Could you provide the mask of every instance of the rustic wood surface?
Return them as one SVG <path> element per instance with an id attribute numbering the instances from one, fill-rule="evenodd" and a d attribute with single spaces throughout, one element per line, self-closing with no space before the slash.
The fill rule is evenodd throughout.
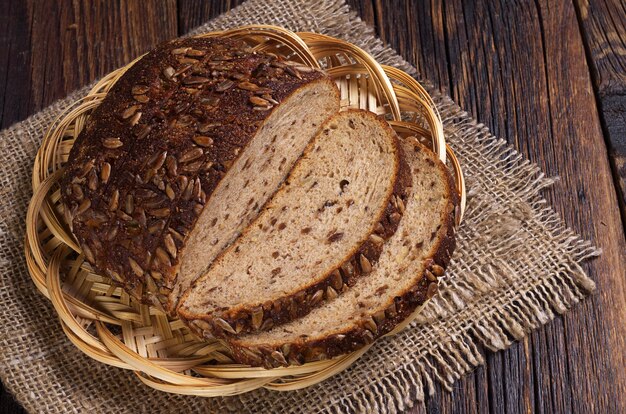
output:
<path id="1" fill-rule="evenodd" d="M 354 10 L 423 74 L 481 122 L 543 168 L 548 175 L 561 177 L 559 182 L 544 194 L 568 225 L 603 249 L 603 256 L 583 266 L 597 283 L 598 293 L 502 353 L 484 352 L 486 364 L 460 379 L 451 394 L 437 388 L 435 395 L 411 409 L 411 413 L 444 413 L 486 412 L 626 413 L 626 245 L 624 235 L 626 187 L 626 5 L 619 0 L 538 0 L 533 2 L 438 0 L 416 1 L 347 0 Z M 0 127 L 5 128 L 125 63 L 164 40 L 172 38 L 239 4 L 235 1 L 171 0 L 62 0 L 56 1 L 2 0 L 0 10 Z M 23 412 L 0 385 L 0 413 Z"/>

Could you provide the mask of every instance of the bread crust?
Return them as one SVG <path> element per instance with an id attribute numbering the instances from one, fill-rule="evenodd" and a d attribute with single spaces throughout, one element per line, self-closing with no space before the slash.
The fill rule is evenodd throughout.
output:
<path id="1" fill-rule="evenodd" d="M 358 350 L 391 331 L 401 322 L 411 315 L 418 307 L 426 303 L 436 292 L 439 278 L 449 263 L 455 247 L 455 230 L 459 199 L 454 180 L 446 166 L 435 158 L 434 153 L 432 157 L 437 162 L 439 170 L 445 175 L 449 197 L 448 202 L 441 214 L 441 227 L 434 237 L 441 235 L 438 242 L 431 248 L 424 272 L 417 283 L 393 298 L 386 304 L 384 315 L 372 315 L 368 323 L 358 324 L 348 329 L 320 339 L 301 339 L 297 341 L 269 343 L 256 346 L 246 346 L 235 338 L 231 338 L 226 341 L 236 361 L 243 364 L 271 368 L 282 366 L 298 365 L 306 362 L 330 358 Z M 430 151 L 420 144 L 415 143 L 416 150 Z"/>
<path id="2" fill-rule="evenodd" d="M 111 277 L 136 298 L 168 308 L 168 295 L 176 281 L 179 254 L 207 200 L 228 169 L 277 106 L 302 86 L 322 81 L 337 90 L 331 80 L 323 73 L 274 56 L 252 52 L 243 43 L 225 38 L 187 38 L 164 43 L 138 61 L 120 78 L 99 107 L 95 109 L 73 146 L 61 183 L 61 192 L 67 221 L 78 241 L 86 258 L 98 271 Z"/>
<path id="3" fill-rule="evenodd" d="M 252 307 L 248 305 L 240 305 L 226 311 L 213 312 L 209 314 L 199 314 L 186 309 L 184 302 L 193 288 L 188 289 L 177 310 L 177 314 L 190 328 L 199 337 L 226 337 L 265 330 L 291 321 L 307 314 L 325 301 L 333 298 L 353 286 L 357 279 L 371 271 L 371 266 L 377 262 L 383 249 L 384 242 L 394 234 L 399 225 L 412 181 L 411 173 L 403 151 L 398 141 L 396 134 L 387 122 L 369 112 L 361 110 L 349 110 L 352 114 L 373 118 L 393 137 L 397 168 L 394 172 L 394 185 L 389 192 L 386 205 L 374 222 L 366 238 L 348 254 L 339 267 L 330 269 L 317 283 L 312 283 L 295 293 Z M 322 133 L 333 121 L 332 116 L 321 128 Z M 311 149 L 311 144 L 305 152 Z M 202 283 L 199 278 L 196 283 Z"/>

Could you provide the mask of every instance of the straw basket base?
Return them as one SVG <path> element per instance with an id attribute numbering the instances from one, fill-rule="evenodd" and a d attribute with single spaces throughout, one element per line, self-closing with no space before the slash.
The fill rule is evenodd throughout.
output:
<path id="1" fill-rule="evenodd" d="M 36 158 L 32 177 L 33 195 L 27 215 L 25 254 L 30 275 L 36 286 L 52 303 L 59 316 L 62 329 L 76 347 L 94 359 L 106 364 L 135 371 L 142 382 L 156 389 L 168 392 L 210 397 L 240 394 L 260 387 L 281 391 L 303 388 L 317 383 L 347 368 L 368 350 L 369 346 L 352 353 L 329 360 L 312 362 L 299 366 L 272 369 L 252 368 L 234 363 L 227 348 L 218 340 L 203 341 L 192 335 L 180 320 L 171 318 L 154 308 L 134 300 L 110 279 L 96 273 L 85 259 L 64 221 L 58 182 L 72 146 L 91 113 L 102 101 L 113 85 L 134 62 L 102 78 L 88 94 L 65 111 L 51 126 L 44 138 Z M 250 26 L 222 32 L 209 33 L 201 36 L 226 36 L 242 39 L 257 51 L 274 53 L 310 66 L 324 68 L 340 88 L 342 109 L 353 108 L 366 109 L 385 117 L 401 137 L 416 136 L 452 167 L 462 200 L 460 220 L 464 207 L 465 191 L 461 169 L 453 153 L 445 144 L 442 125 L 435 106 L 426 92 L 412 77 L 397 69 L 380 65 L 362 50 L 344 41 L 313 33 L 294 33 L 275 26 Z M 411 317 L 389 334 L 395 334 L 410 323 Z"/>

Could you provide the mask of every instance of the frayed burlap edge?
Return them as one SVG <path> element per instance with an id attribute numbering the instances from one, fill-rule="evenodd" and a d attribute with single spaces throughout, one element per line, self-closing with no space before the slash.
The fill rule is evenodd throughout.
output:
<path id="1" fill-rule="evenodd" d="M 438 295 L 410 328 L 393 338 L 380 341 L 349 370 L 318 385 L 297 392 L 279 393 L 261 390 L 236 397 L 207 400 L 193 397 L 171 396 L 146 389 L 122 371 L 101 365 L 82 356 L 68 357 L 64 363 L 77 364 L 70 373 L 93 377 L 75 385 L 77 389 L 54 390 L 55 377 L 42 367 L 40 377 L 27 366 L 16 370 L 20 362 L 38 363 L 34 355 L 47 356 L 50 350 L 30 349 L 14 339 L 5 323 L 29 324 L 28 315 L 18 318 L 0 313 L 2 325 L 0 332 L 0 363 L 2 380 L 27 410 L 52 412 L 111 411 L 142 412 L 197 411 L 227 409 L 239 412 L 391 412 L 402 411 L 434 390 L 433 381 L 440 381 L 447 390 L 463 374 L 483 363 L 479 347 L 501 350 L 572 306 L 595 288 L 580 266 L 581 262 L 599 253 L 592 245 L 568 230 L 539 193 L 553 182 L 502 140 L 493 137 L 483 125 L 478 124 L 449 99 L 423 81 L 434 98 L 444 121 L 446 136 L 460 160 L 465 172 L 469 191 L 468 206 L 464 223 L 459 230 L 457 251 Z M 277 24 L 295 30 L 315 31 L 346 39 L 364 48 L 381 62 L 398 67 L 414 75 L 416 70 L 375 37 L 373 31 L 341 2 L 300 0 L 288 2 L 252 0 L 197 29 L 193 33 L 255 23 Z M 15 170 L 9 159 L 31 164 L 44 130 L 60 110 L 87 92 L 85 88 L 0 134 L 2 181 L 8 189 L 20 188 L 15 197 L 0 206 L 3 267 L 13 272 L 3 272 L 3 276 L 27 277 L 25 270 L 15 267 L 16 254 L 6 254 L 9 249 L 20 249 L 23 216 L 28 196 L 27 165 Z M 15 302 L 11 284 L 0 279 L 0 300 Z M 50 347 L 72 352 L 72 345 L 58 333 Z M 38 302 L 29 305 L 41 307 L 36 316 L 42 319 L 51 310 L 44 300 L 37 296 Z M 4 312 L 24 312 L 24 304 L 12 303 Z M 22 330 L 27 341 L 32 333 L 26 328 Z M 51 327 L 56 322 L 50 313 Z M 55 392 L 45 392 L 49 385 Z"/>

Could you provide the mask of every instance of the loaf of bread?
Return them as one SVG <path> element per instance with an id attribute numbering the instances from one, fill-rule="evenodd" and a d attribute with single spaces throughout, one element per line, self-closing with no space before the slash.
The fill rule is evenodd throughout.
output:
<path id="1" fill-rule="evenodd" d="M 442 275 L 454 249 L 455 214 L 459 199 L 453 181 L 445 165 L 438 160 L 433 153 L 415 141 L 402 141 L 413 178 L 413 187 L 401 222 L 395 234 L 386 242 L 381 257 L 369 275 L 358 280 L 354 286 L 343 294 L 315 308 L 307 315 L 297 320 L 258 334 L 249 334 L 227 340 L 237 361 L 246 364 L 270 368 L 326 359 L 358 349 L 370 343 L 376 338 L 389 332 L 436 292 L 437 278 Z"/>
<path id="2" fill-rule="evenodd" d="M 164 307 L 170 313 L 175 307 L 179 296 L 228 244 L 232 243 L 276 191 L 324 120 L 339 109 L 339 93 L 333 82 L 322 72 L 267 54 L 252 52 L 244 44 L 225 38 L 191 38 L 165 43 L 139 60 L 119 80 L 90 118 L 71 151 L 61 184 L 66 219 L 78 241 L 86 258 L 97 270 L 119 282 L 131 295 Z"/>
<path id="3" fill-rule="evenodd" d="M 284 184 L 237 241 L 229 247 L 183 297 L 177 314 L 202 336 L 222 336 L 264 330 L 302 316 L 326 299 L 339 295 L 362 274 L 368 274 L 380 255 L 385 240 L 393 235 L 401 218 L 411 177 L 396 135 L 387 123 L 368 111 L 352 110 L 339 113 L 328 120 L 295 165 Z"/>
<path id="4" fill-rule="evenodd" d="M 334 82 L 321 71 L 273 55 L 253 51 L 241 42 L 226 38 L 192 38 L 169 41 L 143 57 L 121 77 L 89 119 L 73 146 L 60 185 L 65 218 L 93 269 L 112 278 L 131 295 L 181 319 L 200 338 L 223 338 L 237 362 L 270 368 L 330 358 L 360 348 L 392 330 L 434 294 L 454 248 L 455 217 L 459 201 L 451 175 L 435 155 L 412 138 L 400 139 L 383 119 L 365 110 L 340 111 L 340 96 Z"/>

